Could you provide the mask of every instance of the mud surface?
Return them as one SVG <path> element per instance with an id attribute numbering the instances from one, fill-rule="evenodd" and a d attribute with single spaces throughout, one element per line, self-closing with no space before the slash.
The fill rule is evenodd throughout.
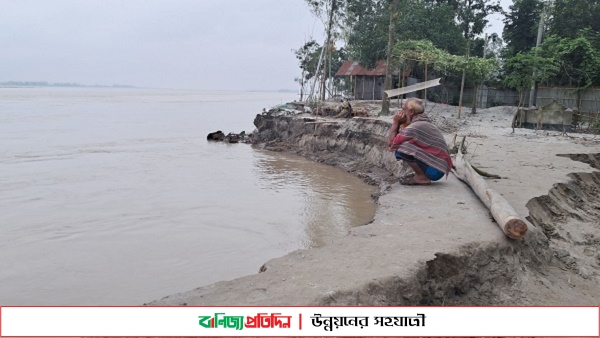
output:
<path id="1" fill-rule="evenodd" d="M 527 206 L 530 211 L 529 219 L 534 225 L 539 226 L 550 240 L 557 259 L 566 268 L 586 279 L 597 279 L 600 263 L 600 172 L 595 171 L 590 173 L 571 173 L 567 175 L 570 179 L 567 183 L 556 183 L 547 195 L 540 196 L 529 201 Z M 600 154 L 571 154 L 567 155 L 558 155 L 589 164 L 594 168 L 600 169 Z"/>
<path id="2" fill-rule="evenodd" d="M 509 128 L 515 107 L 498 107 L 482 110 L 476 115 L 466 113 L 459 119 L 456 107 L 429 104 L 426 110 L 445 135 L 450 146 L 456 137 L 467 136 L 467 153 L 472 164 L 503 178 L 487 180 L 489 185 L 503 195 L 521 216 L 529 221 L 529 233 L 520 241 L 509 240 L 501 231 L 487 210 L 470 189 L 452 175 L 427 187 L 401 187 L 396 179 L 410 170 L 396 161 L 386 146 L 390 117 L 376 117 L 377 104 L 363 103 L 362 107 L 372 112 L 369 118 L 311 120 L 310 116 L 293 112 L 256 115 L 256 145 L 270 150 L 293 152 L 317 161 L 343 168 L 381 189 L 377 196 L 379 207 L 374 222 L 354 229 L 334 243 L 321 248 L 297 251 L 265 263 L 258 274 L 215 284 L 163 298 L 149 305 L 574 305 L 600 305 L 600 197 L 600 182 L 598 142 L 594 137 L 553 132 Z"/>

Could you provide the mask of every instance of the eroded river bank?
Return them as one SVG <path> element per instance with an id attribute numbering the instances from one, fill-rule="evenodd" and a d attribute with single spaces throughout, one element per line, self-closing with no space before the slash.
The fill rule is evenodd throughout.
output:
<path id="1" fill-rule="evenodd" d="M 450 141 L 454 134 L 468 137 L 470 161 L 479 167 L 500 175 L 502 179 L 488 180 L 490 186 L 503 195 L 522 217 L 529 219 L 529 233 L 520 241 L 510 240 L 501 232 L 487 210 L 468 187 L 453 176 L 427 187 L 404 187 L 396 182 L 403 169 L 387 151 L 386 138 L 390 118 L 358 118 L 314 124 L 307 123 L 301 115 L 279 114 L 264 114 L 256 116 L 257 140 L 265 149 L 294 152 L 313 160 L 340 167 L 380 187 L 379 207 L 373 222 L 351 230 L 347 235 L 328 245 L 310 250 L 299 250 L 266 263 L 262 273 L 213 284 L 163 298 L 147 305 L 596 305 L 600 303 L 598 284 L 600 227 L 597 194 L 600 184 L 598 172 L 598 142 L 595 138 L 566 136 L 550 132 L 519 129 L 513 134 L 510 125 L 513 107 L 497 107 L 455 119 L 455 107 L 433 106 L 426 110 Z M 587 163 L 572 160 L 571 157 L 588 159 Z"/>

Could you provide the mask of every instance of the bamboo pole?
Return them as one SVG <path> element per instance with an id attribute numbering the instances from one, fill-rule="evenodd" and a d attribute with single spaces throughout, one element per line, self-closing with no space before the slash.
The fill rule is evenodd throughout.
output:
<path id="1" fill-rule="evenodd" d="M 333 26 L 333 15 L 336 8 L 336 0 L 331 0 L 331 7 L 329 12 L 329 16 L 327 34 L 326 42 L 324 48 L 326 48 L 326 53 L 324 61 L 325 62 L 323 70 L 323 78 L 321 79 L 322 83 L 321 84 L 321 88 L 322 92 L 320 94 L 321 100 L 325 101 L 326 97 L 326 82 L 328 78 L 327 75 L 327 59 L 331 54 L 329 49 L 331 41 L 331 33 Z"/>
<path id="2" fill-rule="evenodd" d="M 490 211 L 493 217 L 506 236 L 513 239 L 521 239 L 527 232 L 527 225 L 520 217 L 511 205 L 496 191 L 490 188 L 482 177 L 476 173 L 467 159 L 463 156 L 462 149 L 465 139 L 464 137 L 458 149 L 458 152 L 455 161 L 455 174 L 457 178 L 469 185 L 475 193 Z"/>
<path id="3" fill-rule="evenodd" d="M 461 116 L 463 99 L 465 81 L 466 73 L 466 69 L 463 69 L 461 84 L 461 87 L 459 97 L 458 117 L 460 119 Z M 469 57 L 470 39 L 467 42 L 467 46 L 466 59 L 468 62 Z"/>
<path id="4" fill-rule="evenodd" d="M 373 76 L 373 81 L 372 96 L 372 100 L 375 100 L 375 92 L 376 82 L 376 78 L 377 77 Z"/>
<path id="5" fill-rule="evenodd" d="M 425 72 L 424 81 L 427 82 L 428 76 L 427 71 L 428 73 L 428 65 L 426 62 L 425 67 Z M 426 106 L 427 98 L 427 88 L 425 88 L 424 93 L 424 102 Z"/>

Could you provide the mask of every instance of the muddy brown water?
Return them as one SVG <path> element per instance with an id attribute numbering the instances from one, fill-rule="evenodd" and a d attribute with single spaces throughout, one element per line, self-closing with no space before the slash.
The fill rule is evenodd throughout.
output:
<path id="1" fill-rule="evenodd" d="M 203 285 L 256 273 L 264 262 L 297 249 L 323 245 L 347 233 L 350 228 L 367 223 L 373 218 L 376 206 L 371 197 L 375 190 L 357 178 L 336 168 L 311 162 L 296 156 L 257 150 L 246 144 L 209 143 L 206 134 L 214 130 L 251 132 L 255 112 L 294 99 L 293 95 L 281 93 L 202 92 L 130 89 L 0 88 L 0 301 L 0 305 L 136 305 Z"/>

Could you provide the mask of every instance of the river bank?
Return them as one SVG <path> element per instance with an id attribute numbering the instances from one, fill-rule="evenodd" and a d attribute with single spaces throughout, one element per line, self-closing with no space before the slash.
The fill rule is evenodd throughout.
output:
<path id="1" fill-rule="evenodd" d="M 426 111 L 443 132 L 449 144 L 455 134 L 467 137 L 469 160 L 480 168 L 504 178 L 487 180 L 489 185 L 503 195 L 521 216 L 529 221 L 529 233 L 520 241 L 510 240 L 502 233 L 488 211 L 469 188 L 452 175 L 427 187 L 400 186 L 397 179 L 405 170 L 387 150 L 386 139 L 391 117 L 354 118 L 347 120 L 324 119 L 316 123 L 308 123 L 304 115 L 285 112 L 258 115 L 254 121 L 258 131 L 256 141 L 266 149 L 297 153 L 313 160 L 340 167 L 381 188 L 377 198 L 379 207 L 372 223 L 350 230 L 347 235 L 324 247 L 297 251 L 265 263 L 257 274 L 214 284 L 166 297 L 147 305 L 596 305 L 600 303 L 599 279 L 600 265 L 600 231 L 597 193 L 600 189 L 599 167 L 598 138 L 584 135 L 565 135 L 555 132 L 509 128 L 515 107 L 498 107 L 480 110 L 477 114 L 464 113 L 458 120 L 456 107 L 428 103 Z"/>

